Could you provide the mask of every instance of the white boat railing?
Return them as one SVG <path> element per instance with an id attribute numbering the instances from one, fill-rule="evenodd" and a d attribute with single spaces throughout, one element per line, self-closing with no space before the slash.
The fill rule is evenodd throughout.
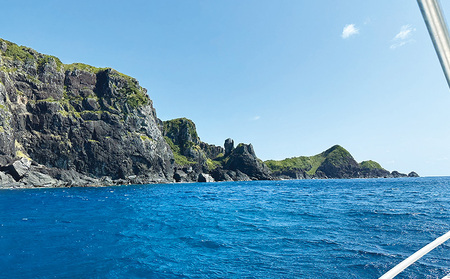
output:
<path id="1" fill-rule="evenodd" d="M 450 231 L 445 234 L 439 237 L 435 240 L 424 247 L 406 259 L 397 265 L 382 276 L 378 279 L 389 279 L 393 278 L 409 266 L 434 249 L 445 242 L 449 239 L 450 239 Z"/>
<path id="2" fill-rule="evenodd" d="M 450 40 L 448 30 L 438 0 L 417 0 L 423 17 L 437 54 L 449 86 L 450 88 Z M 449 231 L 424 247 L 390 270 L 378 279 L 388 279 L 393 278 L 409 266 L 434 249 L 446 241 L 450 238 L 450 231 Z M 449 274 L 442 279 L 450 278 Z"/>

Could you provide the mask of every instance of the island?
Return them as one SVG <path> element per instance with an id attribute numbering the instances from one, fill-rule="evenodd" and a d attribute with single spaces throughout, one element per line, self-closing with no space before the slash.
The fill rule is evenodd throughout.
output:
<path id="1" fill-rule="evenodd" d="M 271 160 L 264 162 L 257 157 L 252 145 L 240 143 L 236 145 L 232 139 L 226 139 L 223 147 L 202 142 L 198 136 L 194 122 L 185 118 L 162 121 L 158 117 L 146 90 L 140 86 L 137 80 L 110 68 L 99 68 L 80 63 L 64 64 L 57 57 L 40 53 L 30 48 L 0 39 L 0 188 L 99 186 L 159 183 L 266 180 L 289 179 L 364 178 L 419 176 L 414 172 L 407 175 L 395 171 L 389 172 L 373 161 L 356 162 L 349 152 L 338 144 L 315 156 L 290 158 L 279 161 Z"/>

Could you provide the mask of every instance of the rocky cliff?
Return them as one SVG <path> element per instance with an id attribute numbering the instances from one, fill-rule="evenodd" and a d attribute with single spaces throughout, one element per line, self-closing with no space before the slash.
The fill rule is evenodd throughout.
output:
<path id="1" fill-rule="evenodd" d="M 175 160 L 175 172 L 174 177 L 177 182 L 204 181 L 231 181 L 254 180 L 265 180 L 272 179 L 270 171 L 264 163 L 258 159 L 251 144 L 240 144 L 235 148 L 233 139 L 227 139 L 223 147 L 212 145 L 201 141 L 197 134 L 195 125 L 191 120 L 184 118 L 180 118 L 163 122 L 163 133 L 167 142 L 173 151 Z"/>
<path id="2" fill-rule="evenodd" d="M 56 57 L 41 54 L 27 47 L 21 47 L 4 40 L 0 40 L 0 160 L 2 184 L 15 183 L 20 186 L 32 184 L 51 184 L 55 186 L 76 185 L 164 182 L 172 182 L 174 159 L 170 148 L 162 136 L 160 123 L 148 95 L 135 79 L 108 68 L 97 68 L 82 64 L 63 65 Z M 27 173 L 39 175 L 44 182 L 28 179 Z M 21 175 L 17 173 L 15 165 L 21 166 L 24 171 Z"/>

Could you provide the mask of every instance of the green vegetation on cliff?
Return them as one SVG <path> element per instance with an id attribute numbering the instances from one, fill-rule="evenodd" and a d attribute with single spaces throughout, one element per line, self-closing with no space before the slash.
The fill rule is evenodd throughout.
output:
<path id="1" fill-rule="evenodd" d="M 199 140 L 195 125 L 192 120 L 185 118 L 179 118 L 170 120 L 163 122 L 163 128 L 166 134 L 171 135 L 172 138 L 176 138 L 177 141 L 182 141 L 187 144 L 188 142 L 192 142 L 197 143 Z"/>
<path id="2" fill-rule="evenodd" d="M 48 64 L 54 62 L 56 65 L 56 70 L 59 71 L 69 72 L 77 70 L 91 73 L 96 75 L 102 72 L 108 71 L 114 83 L 113 86 L 120 95 L 119 99 L 123 100 L 132 108 L 137 108 L 151 103 L 146 92 L 139 84 L 137 80 L 131 77 L 109 68 L 100 68 L 81 63 L 63 64 L 57 57 L 49 55 L 41 54 L 30 48 L 24 46 L 20 46 L 6 40 L 0 39 L 0 54 L 8 60 L 26 62 L 34 62 L 36 69 L 40 72 L 44 71 L 44 67 Z M 41 84 L 42 82 L 37 75 L 33 76 L 26 74 L 27 78 L 31 84 Z M 1 65 L 1 70 L 5 72 L 14 72 L 18 71 L 18 68 L 9 66 L 4 63 Z"/>
<path id="3" fill-rule="evenodd" d="M 337 167 L 348 163 L 349 160 L 354 160 L 352 156 L 347 150 L 342 147 L 338 145 L 335 145 L 321 154 L 326 160 L 328 164 L 330 164 Z"/>
<path id="4" fill-rule="evenodd" d="M 149 103 L 149 99 L 147 95 L 144 91 L 138 84 L 137 80 L 133 78 L 127 76 L 113 70 L 113 74 L 118 74 L 122 77 L 126 76 L 126 81 L 124 87 L 122 87 L 119 91 L 119 93 L 127 98 L 127 102 L 131 107 L 136 108 L 141 106 L 146 105 Z"/>
<path id="5" fill-rule="evenodd" d="M 377 169 L 385 170 L 383 169 L 380 164 L 374 161 L 370 160 L 367 161 L 364 161 L 360 163 L 360 167 L 363 168 L 372 170 Z"/>
<path id="6" fill-rule="evenodd" d="M 112 78 L 113 88 L 117 89 L 119 94 L 125 98 L 128 105 L 133 108 L 137 108 L 141 106 L 148 105 L 150 102 L 148 97 L 145 91 L 139 84 L 137 80 L 129 76 L 110 68 L 100 68 L 81 63 L 75 63 L 71 64 L 64 65 L 64 71 L 74 71 L 76 70 L 88 72 L 92 74 L 99 74 L 100 72 L 109 71 L 109 73 Z"/>
<path id="7" fill-rule="evenodd" d="M 100 68 L 96 67 L 81 63 L 73 63 L 71 64 L 64 64 L 64 71 L 70 71 L 79 70 L 89 72 L 95 74 L 99 73 L 100 71 L 104 71 L 110 68 Z"/>
<path id="8" fill-rule="evenodd" d="M 177 119 L 169 120 L 163 122 L 163 131 L 164 137 L 166 141 L 172 150 L 176 163 L 180 166 L 192 165 L 196 163 L 199 157 L 203 157 L 200 150 L 200 147 L 198 146 L 199 140 L 196 130 L 195 125 L 191 120 L 184 118 L 179 118 Z"/>
<path id="9" fill-rule="evenodd" d="M 19 60 L 23 62 L 29 59 L 34 59 L 34 57 L 32 54 L 33 49 L 26 47 L 22 46 L 18 46 L 18 45 L 13 43 L 6 40 L 0 39 L 0 44 L 5 43 L 7 47 L 5 52 L 4 52 L 3 56 L 10 58 L 10 59 Z"/>
<path id="10" fill-rule="evenodd" d="M 274 172 L 280 171 L 303 170 L 312 176 L 316 171 L 317 169 L 324 160 L 324 157 L 320 154 L 313 156 L 307 157 L 305 156 L 289 158 L 279 161 L 275 160 L 271 160 L 265 161 L 265 164 Z"/>
<path id="11" fill-rule="evenodd" d="M 274 172 L 298 171 L 302 171 L 311 176 L 315 175 L 317 170 L 326 162 L 327 165 L 331 165 L 338 168 L 350 164 L 352 164 L 354 160 L 351 154 L 345 149 L 339 145 L 335 145 L 329 149 L 319 154 L 310 157 L 305 156 L 289 158 L 280 161 L 274 160 L 269 160 L 265 162 L 268 167 Z M 363 165 L 369 165 L 375 167 L 378 165 L 381 168 L 376 162 L 371 161 L 367 161 Z"/>
<path id="12" fill-rule="evenodd" d="M 163 134 L 167 142 L 171 148 L 175 158 L 177 165 L 182 166 L 197 164 L 203 168 L 210 171 L 218 167 L 223 166 L 225 159 L 223 155 L 223 148 L 212 145 L 202 142 L 198 136 L 194 122 L 192 120 L 185 118 L 178 118 L 173 120 L 163 121 Z"/>
<path id="13" fill-rule="evenodd" d="M 28 60 L 35 61 L 38 68 L 40 68 L 51 60 L 54 60 L 58 68 L 63 64 L 60 59 L 56 57 L 51 55 L 39 54 L 34 50 L 28 47 L 22 46 L 18 46 L 18 45 L 6 40 L 0 39 L 0 45 L 6 44 L 6 50 L 1 55 L 9 59 L 23 61 L 21 62 L 25 62 Z"/>
<path id="14" fill-rule="evenodd" d="M 57 66 L 57 69 L 59 69 L 64 65 L 60 60 L 60 59 L 54 56 L 48 55 L 43 55 L 43 57 L 38 59 L 37 63 L 38 69 L 42 69 L 43 66 L 48 63 L 52 60 L 54 60 Z"/>
<path id="15" fill-rule="evenodd" d="M 165 136 L 164 137 L 164 138 L 167 144 L 168 144 L 172 151 L 174 156 L 175 162 L 177 165 L 182 166 L 192 165 L 196 163 L 196 162 L 190 160 L 185 156 L 180 153 L 180 148 L 178 145 L 174 144 L 172 140 L 169 137 Z"/>
<path id="16" fill-rule="evenodd" d="M 323 162 L 327 159 L 338 164 L 341 158 L 351 156 L 349 152 L 340 146 L 336 145 L 326 151 L 316 155 L 312 156 L 305 156 L 289 158 L 279 161 L 275 160 L 271 160 L 265 161 L 266 165 L 273 171 L 276 172 L 296 170 L 301 170 L 305 171 L 309 175 L 314 175 Z"/>

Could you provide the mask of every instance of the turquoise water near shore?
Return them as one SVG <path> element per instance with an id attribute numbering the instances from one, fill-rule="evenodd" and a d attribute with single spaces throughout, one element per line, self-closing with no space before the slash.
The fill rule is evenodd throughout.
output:
<path id="1" fill-rule="evenodd" d="M 396 264 L 450 229 L 450 177 L 436 177 L 430 178 L 275 181 L 142 185 L 96 188 L 0 190 L 0 278 L 377 278 Z M 440 278 L 450 272 L 450 243 L 446 243 L 406 270 L 399 278 Z"/>

